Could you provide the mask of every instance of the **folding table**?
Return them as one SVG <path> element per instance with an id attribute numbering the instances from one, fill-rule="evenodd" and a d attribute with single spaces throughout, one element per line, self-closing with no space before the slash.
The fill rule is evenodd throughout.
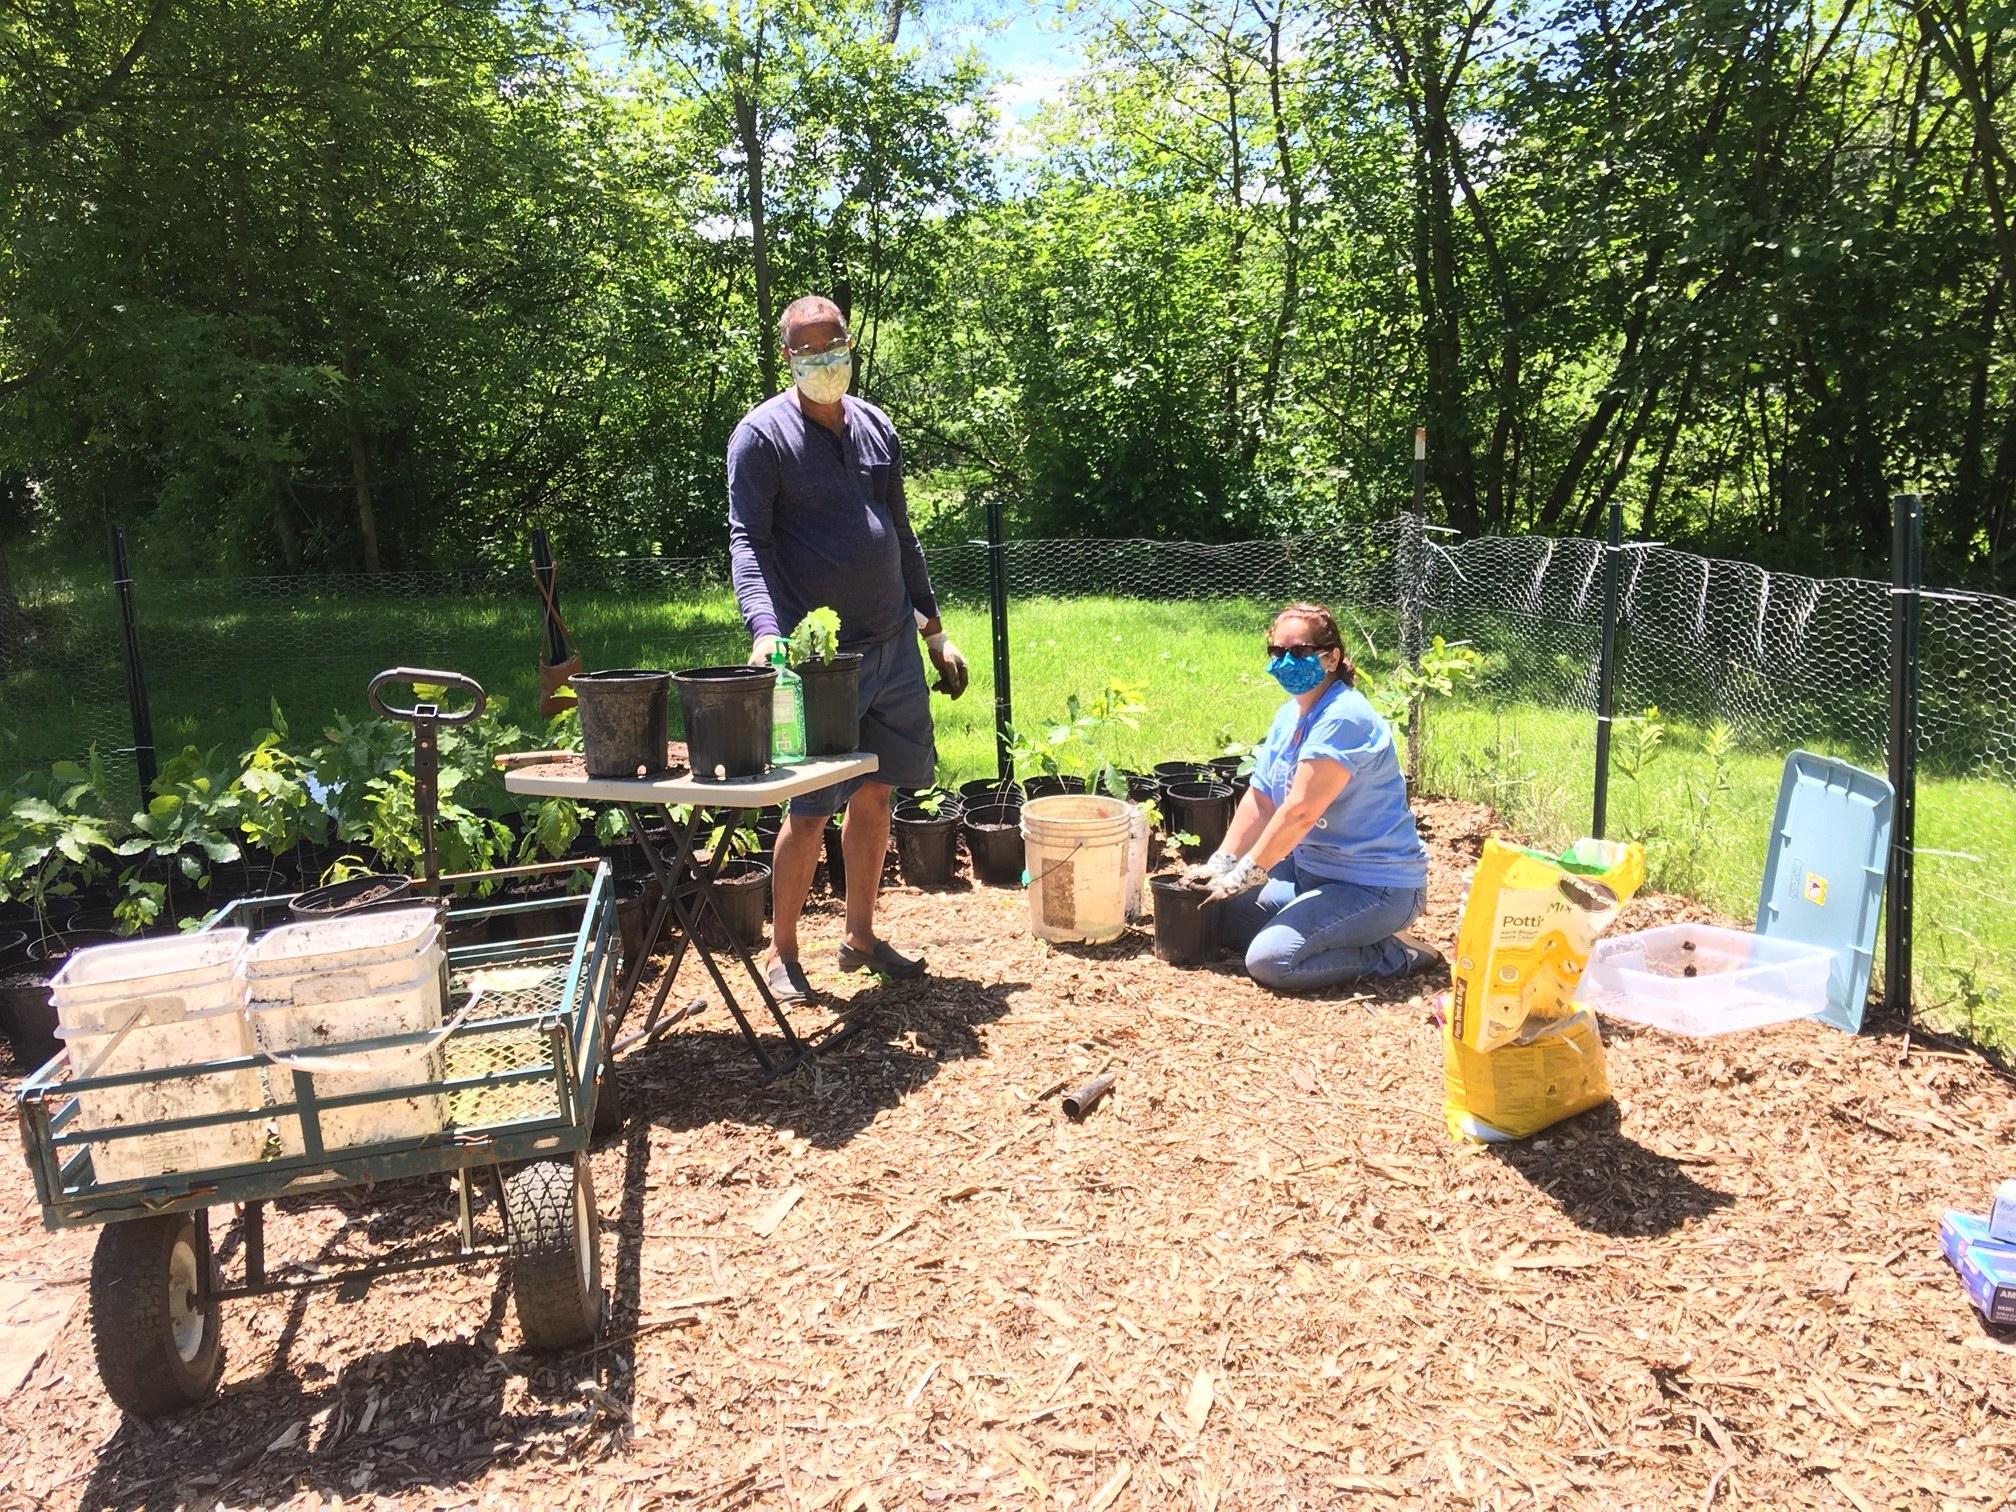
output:
<path id="1" fill-rule="evenodd" d="M 609 1033 L 612 1050 L 653 1037 L 660 1029 L 666 1001 L 689 945 L 695 949 L 769 1082 L 858 1031 L 863 1021 L 842 1022 L 808 1039 L 794 1029 L 745 943 L 729 928 L 718 905 L 715 884 L 730 847 L 721 843 L 704 862 L 697 856 L 706 810 L 744 814 L 874 773 L 879 759 L 870 753 L 853 753 L 773 767 L 758 777 L 703 782 L 687 774 L 650 778 L 596 778 L 588 776 L 579 758 L 538 760 L 505 772 L 505 789 L 515 794 L 615 805 L 623 811 L 661 892 L 636 959 L 627 963 L 616 996 Z M 786 1053 L 781 1058 L 766 1050 L 702 934 L 703 917 L 712 915 L 785 1041 Z M 645 962 L 676 926 L 671 959 L 659 982 L 643 1026 L 619 1043 L 614 1039 L 641 981 Z M 645 821 L 652 811 L 664 819 L 668 841 L 662 846 Z M 686 807 L 683 820 L 673 810 Z"/>

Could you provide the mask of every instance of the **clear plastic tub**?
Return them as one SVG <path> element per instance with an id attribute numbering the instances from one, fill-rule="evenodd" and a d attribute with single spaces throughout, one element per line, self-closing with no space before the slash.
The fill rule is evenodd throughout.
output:
<path id="1" fill-rule="evenodd" d="M 246 1023 L 239 1011 L 240 985 L 235 968 L 248 932 L 238 929 L 104 946 L 77 953 L 50 984 L 73 1077 L 107 1076 L 141 1071 L 154 1072 L 252 1054 Z M 89 1131 L 256 1109 L 263 1103 L 259 1072 L 246 1070 L 158 1080 L 79 1094 L 78 1130 Z M 101 1182 L 125 1181 L 255 1162 L 263 1153 L 264 1125 L 258 1119 L 90 1144 L 95 1179 Z"/>
<path id="2" fill-rule="evenodd" d="M 440 1079 L 441 1049 L 423 1044 L 345 1051 L 345 1046 L 359 1041 L 436 1032 L 444 1022 L 439 965 L 431 953 L 408 960 L 403 978 L 382 982 L 378 991 L 354 998 L 327 999 L 309 989 L 313 976 L 279 982 L 292 991 L 267 998 L 268 982 L 252 981 L 244 1012 L 256 1050 L 274 1063 L 268 1073 L 277 1102 L 291 1101 L 291 1072 L 309 1071 L 317 1099 L 404 1087 Z M 327 1151 L 432 1135 L 443 1128 L 443 1102 L 439 1094 L 425 1093 L 320 1112 L 321 1142 Z M 299 1117 L 285 1113 L 276 1119 L 281 1153 L 292 1157 L 306 1151 Z"/>
<path id="3" fill-rule="evenodd" d="M 1701 923 L 1682 923 L 1603 940 L 1596 944 L 1575 1000 L 1602 1015 L 1687 1036 L 1706 1037 L 1812 1016 L 1826 1009 L 1833 950 Z"/>

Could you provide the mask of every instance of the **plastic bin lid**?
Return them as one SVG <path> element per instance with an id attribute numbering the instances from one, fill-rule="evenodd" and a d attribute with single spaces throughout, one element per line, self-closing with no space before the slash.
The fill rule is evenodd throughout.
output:
<path id="1" fill-rule="evenodd" d="M 70 956 L 50 985 L 53 991 L 127 984 L 192 973 L 208 973 L 230 968 L 249 935 L 242 928 L 136 940 L 87 948 Z"/>
<path id="2" fill-rule="evenodd" d="M 1894 791 L 1886 778 L 1835 759 L 1797 749 L 1787 757 L 1769 839 L 1756 921 L 1758 935 L 1828 947 L 1835 956 L 1822 1020 L 1854 1033 L 1862 1026 L 1883 895 L 1894 806 Z"/>
<path id="3" fill-rule="evenodd" d="M 371 953 L 388 962 L 420 949 L 441 918 L 437 908 L 431 906 L 381 909 L 353 915 L 294 922 L 280 926 L 252 942 L 245 959 L 249 970 L 270 969 L 290 963 L 317 965 L 323 957 Z"/>

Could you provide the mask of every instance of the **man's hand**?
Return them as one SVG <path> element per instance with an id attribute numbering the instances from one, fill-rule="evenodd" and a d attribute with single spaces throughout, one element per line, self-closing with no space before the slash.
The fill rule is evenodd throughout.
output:
<path id="1" fill-rule="evenodd" d="M 749 664 L 763 666 L 767 666 L 774 650 L 785 643 L 783 637 L 773 634 L 755 636 L 748 659 Z"/>
<path id="2" fill-rule="evenodd" d="M 1248 856 L 1238 859 L 1230 869 L 1216 880 L 1205 900 L 1205 906 L 1216 903 L 1263 885 L 1269 875 Z"/>
<path id="3" fill-rule="evenodd" d="M 947 637 L 941 634 L 927 637 L 927 650 L 933 665 L 939 673 L 939 680 L 933 689 L 955 700 L 961 696 L 968 686 L 970 675 L 967 663 L 963 656 Z"/>

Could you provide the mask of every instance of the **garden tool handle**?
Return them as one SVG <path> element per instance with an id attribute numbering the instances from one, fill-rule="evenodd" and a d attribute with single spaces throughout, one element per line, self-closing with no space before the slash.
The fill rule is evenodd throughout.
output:
<path id="1" fill-rule="evenodd" d="M 480 717 L 487 705 L 487 695 L 480 684 L 465 675 L 449 671 L 397 667 L 377 674 L 370 683 L 367 696 L 373 711 L 389 719 L 416 724 L 425 719 L 440 726 L 451 727 L 465 725 Z M 473 701 L 467 709 L 423 714 L 424 704 L 411 707 L 388 706 L 381 697 L 381 688 L 395 684 L 426 684 L 468 694 Z"/>

